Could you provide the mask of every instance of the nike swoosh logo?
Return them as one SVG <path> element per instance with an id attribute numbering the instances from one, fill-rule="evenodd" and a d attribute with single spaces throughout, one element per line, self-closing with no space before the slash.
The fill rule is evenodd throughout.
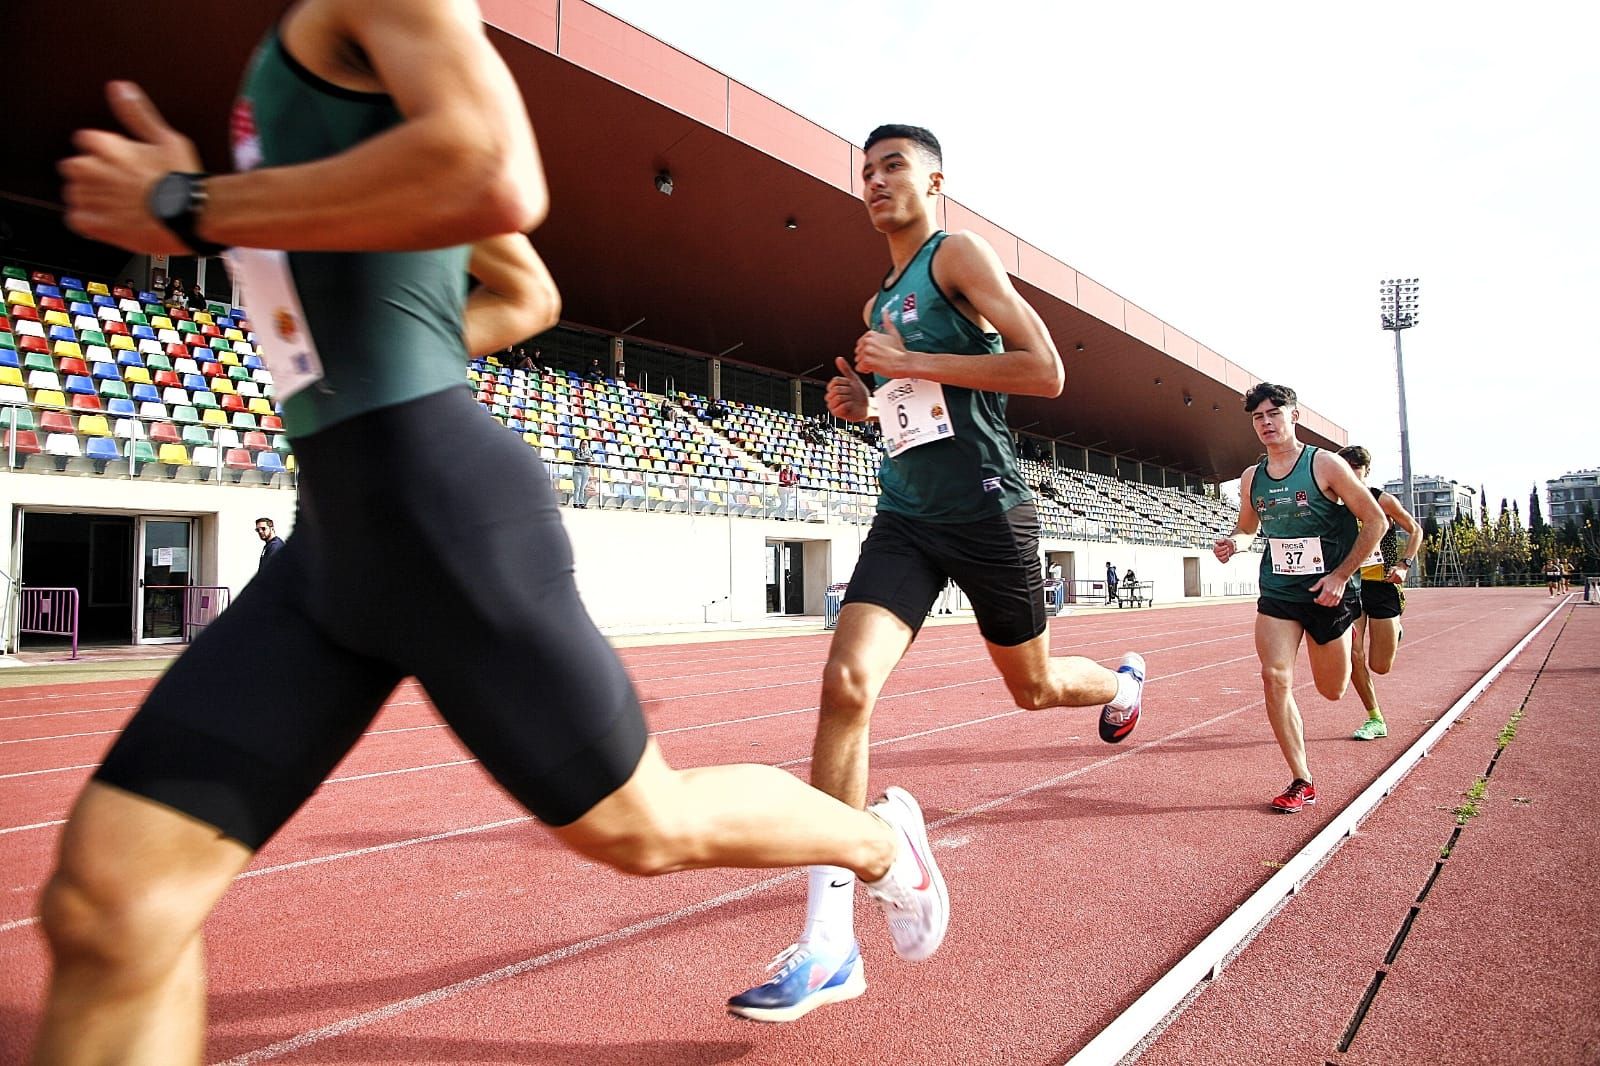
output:
<path id="1" fill-rule="evenodd" d="M 829 887 L 834 888 L 842 888 L 848 886 L 853 883 L 849 880 L 837 881 L 830 882 Z"/>
<path id="2" fill-rule="evenodd" d="M 916 860 L 922 875 L 922 880 L 918 885 L 914 886 L 914 890 L 919 891 L 927 890 L 931 884 L 931 874 L 922 859 L 909 835 L 903 831 L 908 847 Z"/>

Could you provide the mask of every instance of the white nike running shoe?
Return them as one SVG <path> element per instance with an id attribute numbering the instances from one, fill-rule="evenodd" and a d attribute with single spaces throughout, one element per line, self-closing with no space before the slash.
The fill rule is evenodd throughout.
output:
<path id="1" fill-rule="evenodd" d="M 891 786 L 880 801 L 867 809 L 889 825 L 900 842 L 900 849 L 887 874 L 881 880 L 865 884 L 868 894 L 883 908 L 896 954 L 908 961 L 920 961 L 931 957 L 941 945 L 948 927 L 950 907 L 945 883 L 929 846 L 923 815 L 915 799 L 903 789 Z"/>

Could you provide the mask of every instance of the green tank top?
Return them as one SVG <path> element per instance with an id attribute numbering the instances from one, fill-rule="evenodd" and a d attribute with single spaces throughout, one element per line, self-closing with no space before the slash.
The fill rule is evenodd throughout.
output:
<path id="1" fill-rule="evenodd" d="M 998 515 L 1034 498 L 1018 472 L 1012 438 L 1005 419 L 1006 395 L 945 384 L 941 386 L 950 428 L 950 436 L 901 451 L 897 456 L 885 455 L 880 467 L 880 510 L 934 522 L 949 523 L 968 522 Z M 932 277 L 933 258 L 948 234 L 934 232 L 894 282 L 882 286 L 872 306 L 873 329 L 881 329 L 883 314 L 888 310 L 908 350 L 933 353 L 996 354 L 1003 350 L 1000 335 L 985 332 L 953 306 Z M 893 417 L 883 407 L 885 400 L 880 394 L 880 420 Z M 890 379 L 874 374 L 874 385 L 881 386 Z M 884 434 L 892 432 L 891 423 L 884 421 Z"/>
<path id="2" fill-rule="evenodd" d="M 240 249 L 233 263 L 244 284 L 244 303 L 277 386 L 286 432 L 291 437 L 307 435 L 362 413 L 466 385 L 464 323 L 469 246 L 415 252 L 264 252 Z M 335 155 L 398 124 L 403 118 L 388 95 L 351 91 L 318 78 L 287 53 L 274 30 L 259 46 L 247 70 L 230 122 L 236 169 L 304 163 Z"/>
<path id="3" fill-rule="evenodd" d="M 1261 562 L 1259 583 L 1261 596 L 1282 601 L 1309 603 L 1316 599 L 1310 590 L 1326 572 L 1342 564 L 1358 537 L 1358 522 L 1345 506 L 1326 498 L 1313 474 L 1315 446 L 1306 445 L 1291 471 L 1283 479 L 1273 479 L 1268 473 L 1268 460 L 1264 456 L 1256 468 L 1251 487 L 1252 503 L 1260 521 L 1260 534 L 1269 541 Z M 1316 572 L 1296 574 L 1280 573 L 1278 567 L 1300 567 L 1308 565 Z M 1317 541 L 1306 548 L 1292 548 L 1291 543 L 1317 537 Z M 1360 579 L 1357 573 L 1350 578 L 1351 587 L 1359 587 Z M 1275 550 L 1272 540 L 1284 541 L 1283 551 Z"/>

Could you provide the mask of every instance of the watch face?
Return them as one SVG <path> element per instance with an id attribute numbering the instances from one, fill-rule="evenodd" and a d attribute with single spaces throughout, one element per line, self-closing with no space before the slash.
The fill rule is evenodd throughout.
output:
<path id="1" fill-rule="evenodd" d="M 168 173 L 153 187 L 150 197 L 150 206 L 152 214 L 158 219 L 167 220 L 172 219 L 182 214 L 188 209 L 190 202 L 190 181 L 185 175 L 177 173 Z"/>

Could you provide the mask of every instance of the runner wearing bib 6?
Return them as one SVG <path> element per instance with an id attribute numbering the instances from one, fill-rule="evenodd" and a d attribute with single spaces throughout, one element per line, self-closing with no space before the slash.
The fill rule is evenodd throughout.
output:
<path id="1" fill-rule="evenodd" d="M 878 694 L 949 579 L 959 585 L 971 605 L 990 655 L 1018 707 L 1100 706 L 1100 737 L 1115 744 L 1129 735 L 1138 721 L 1145 663 L 1130 653 L 1116 672 L 1084 657 L 1050 657 L 1037 519 L 1031 494 L 1020 477 L 1005 416 L 1007 393 L 1057 397 L 1065 384 L 1062 363 L 1043 321 L 1019 295 L 991 247 L 973 233 L 945 234 L 936 225 L 943 163 L 937 138 L 917 126 L 883 126 L 873 131 L 865 146 L 861 185 L 869 219 L 886 239 L 892 268 L 863 309 L 864 332 L 855 346 L 855 366 L 841 356 L 826 395 L 831 414 L 850 422 L 878 421 L 885 443 L 878 511 L 848 586 L 825 666 L 811 783 L 856 807 L 867 796 L 870 717 Z M 817 866 L 811 873 L 806 924 L 797 943 L 778 957 L 775 977 L 729 1000 L 732 1013 L 759 1020 L 788 1021 L 822 1005 L 859 995 L 865 986 L 853 925 L 854 878 L 845 870 Z"/>
<path id="2" fill-rule="evenodd" d="M 1351 626 L 1360 613 L 1360 564 L 1374 553 L 1383 532 L 1384 514 L 1344 461 L 1332 453 L 1300 442 L 1296 431 L 1300 413 L 1293 388 L 1261 382 L 1245 395 L 1244 406 L 1267 455 L 1241 475 L 1239 518 L 1232 533 L 1215 541 L 1215 556 L 1225 564 L 1259 533 L 1269 540 L 1261 562 L 1255 636 L 1261 664 L 1267 714 L 1276 739 L 1293 776 L 1289 787 L 1272 801 L 1272 810 L 1294 814 L 1317 799 L 1305 748 L 1302 719 L 1293 694 L 1295 660 L 1304 636 L 1316 686 L 1323 697 L 1337 702 L 1348 684 L 1351 666 Z"/>
<path id="3" fill-rule="evenodd" d="M 1372 675 L 1390 672 L 1403 630 L 1401 618 L 1405 603 L 1403 586 L 1422 544 L 1422 528 L 1395 496 L 1375 487 L 1368 488 L 1385 515 L 1385 529 L 1377 549 L 1366 559 L 1360 571 L 1362 586 L 1362 615 L 1355 621 L 1352 651 L 1352 683 L 1369 716 L 1351 735 L 1357 740 L 1375 740 L 1387 736 L 1386 721 L 1379 706 Z M 1362 446 L 1348 446 L 1340 452 L 1359 480 L 1365 482 L 1371 470 L 1371 454 Z M 1406 532 L 1408 555 L 1400 555 L 1398 531 Z"/>

